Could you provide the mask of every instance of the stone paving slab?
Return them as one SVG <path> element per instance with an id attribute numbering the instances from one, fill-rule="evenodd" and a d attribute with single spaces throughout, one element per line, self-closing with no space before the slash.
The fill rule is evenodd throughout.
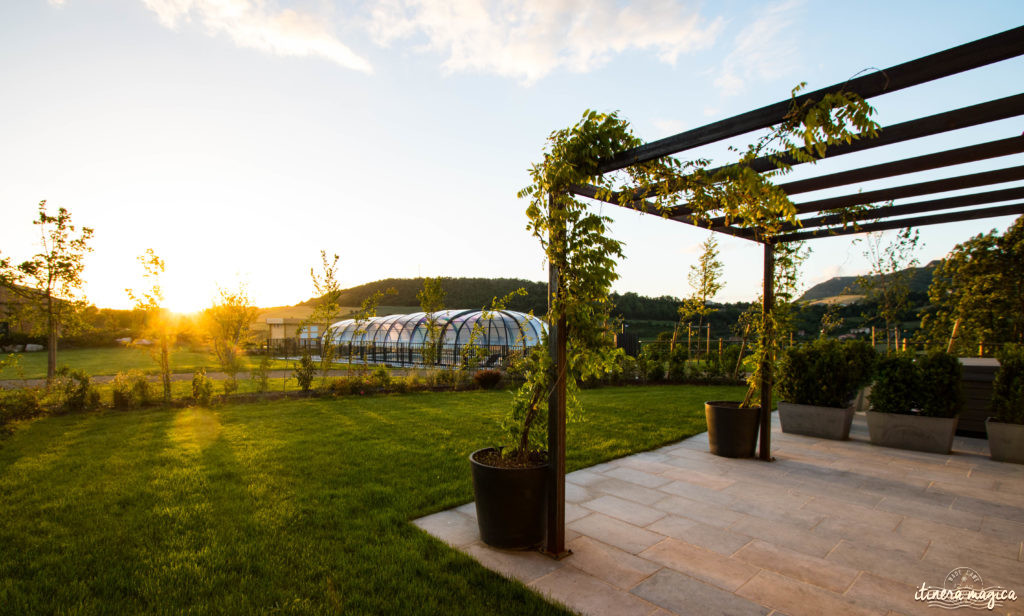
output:
<path id="1" fill-rule="evenodd" d="M 951 612 L 914 599 L 922 585 L 942 587 L 947 574 L 963 566 L 978 572 L 986 587 L 1001 586 L 1023 596 L 983 613 L 1024 616 L 1024 466 L 990 461 L 985 440 L 956 437 L 951 456 L 876 447 L 869 443 L 863 415 L 855 416 L 850 441 L 834 441 L 780 433 L 777 415 L 773 417 L 773 463 L 719 458 L 708 453 L 706 433 L 662 448 L 570 473 L 567 477 L 567 546 L 574 554 L 556 562 L 534 551 L 493 550 L 479 540 L 473 502 L 414 521 L 421 529 L 476 558 L 484 566 L 523 583 L 577 613 L 589 615 L 620 614 L 650 616 L 701 614 L 816 615 L 820 614 L 941 615 Z"/>

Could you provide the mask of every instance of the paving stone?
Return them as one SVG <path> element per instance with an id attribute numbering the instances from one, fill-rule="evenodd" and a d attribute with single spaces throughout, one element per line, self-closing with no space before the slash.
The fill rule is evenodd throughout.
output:
<path id="1" fill-rule="evenodd" d="M 737 498 L 727 506 L 730 510 L 746 514 L 767 520 L 778 521 L 809 529 L 815 526 L 824 518 L 822 514 L 802 509 L 805 499 L 794 499 L 783 505 L 781 499 L 749 499 Z"/>
<path id="2" fill-rule="evenodd" d="M 663 536 L 646 530 L 597 512 L 568 524 L 567 526 L 583 535 L 595 538 L 633 554 L 639 553 L 662 540 Z"/>
<path id="3" fill-rule="evenodd" d="M 774 521 L 752 516 L 746 516 L 729 527 L 731 531 L 746 535 L 798 551 L 813 556 L 824 557 L 839 543 L 840 539 L 816 534 L 805 528 L 796 526 L 780 521 Z"/>
<path id="4" fill-rule="evenodd" d="M 464 546 L 480 540 L 479 529 L 476 519 L 455 510 L 449 510 L 440 512 L 415 520 L 414 524 L 430 534 L 455 547 Z"/>
<path id="5" fill-rule="evenodd" d="M 625 591 L 616 588 L 568 564 L 532 582 L 530 587 L 574 611 L 595 616 L 647 616 L 653 610 L 653 606 L 644 600 Z"/>
<path id="6" fill-rule="evenodd" d="M 933 563 L 950 571 L 958 567 L 964 566 L 972 568 L 981 575 L 986 584 L 995 583 L 1005 586 L 1022 586 L 1016 590 L 1024 591 L 1024 563 L 1016 557 L 1010 558 L 968 548 L 945 545 L 934 545 L 929 548 L 922 561 Z"/>
<path id="7" fill-rule="evenodd" d="M 803 509 L 832 517 L 836 517 L 870 525 L 881 530 L 893 530 L 905 517 L 901 514 L 883 511 L 842 501 L 827 497 L 815 496 L 809 500 L 803 505 Z"/>
<path id="8" fill-rule="evenodd" d="M 568 481 L 565 484 L 565 499 L 567 503 L 577 503 L 595 498 L 596 495 L 592 493 L 584 487 Z"/>
<path id="9" fill-rule="evenodd" d="M 565 478 L 567 482 L 570 482 L 579 486 L 588 486 L 608 479 L 603 475 L 599 474 L 588 469 L 576 471 L 566 474 Z"/>
<path id="10" fill-rule="evenodd" d="M 649 473 L 629 466 L 623 465 L 623 466 L 608 472 L 607 476 L 619 479 L 645 487 L 652 488 L 656 488 L 671 482 L 673 480 L 658 475 Z"/>
<path id="11" fill-rule="evenodd" d="M 565 507 L 564 516 L 565 522 L 568 523 L 589 515 L 592 511 L 580 505 L 572 503 L 566 503 Z"/>
<path id="12" fill-rule="evenodd" d="M 536 551 L 528 550 L 519 551 L 501 550 L 479 543 L 475 543 L 464 547 L 465 551 L 482 565 L 507 577 L 516 579 L 526 584 L 564 566 L 564 561 L 557 561 Z"/>
<path id="13" fill-rule="evenodd" d="M 658 475 L 666 471 L 673 470 L 679 468 L 665 461 L 673 459 L 666 454 L 659 455 L 659 461 L 637 458 L 632 456 L 622 460 L 621 467 L 633 469 L 654 475 Z"/>
<path id="14" fill-rule="evenodd" d="M 613 496 L 607 495 L 583 503 L 584 507 L 641 527 L 646 526 L 665 516 L 665 512 L 642 505 Z"/>
<path id="15" fill-rule="evenodd" d="M 660 487 L 659 490 L 664 493 L 685 497 L 693 500 L 721 505 L 727 505 L 736 499 L 733 495 L 720 491 L 678 480 Z M 666 494 L 662 494 L 662 499 Z"/>
<path id="16" fill-rule="evenodd" d="M 725 590 L 733 591 L 752 577 L 759 569 L 739 561 L 673 538 L 667 538 L 659 543 L 641 552 L 639 556 L 679 572 L 714 585 Z"/>
<path id="17" fill-rule="evenodd" d="M 725 530 L 683 517 L 668 515 L 648 526 L 648 530 L 684 541 L 719 553 L 728 556 L 751 541 L 749 537 Z"/>
<path id="18" fill-rule="evenodd" d="M 855 520 L 827 517 L 814 528 L 812 532 L 828 538 L 839 538 L 844 539 L 868 546 L 872 546 L 889 550 L 904 552 L 909 559 L 916 560 L 921 559 L 930 544 L 930 540 L 925 538 L 909 538 L 899 534 L 894 530 L 886 530 L 873 524 L 859 522 Z"/>
<path id="19" fill-rule="evenodd" d="M 756 603 L 741 598 L 730 592 L 724 591 L 672 570 L 662 570 L 649 578 L 632 590 L 633 594 L 665 609 L 674 614 L 712 616 L 766 616 L 771 610 Z"/>
<path id="20" fill-rule="evenodd" d="M 902 536 L 910 538 L 931 540 L 932 548 L 942 547 L 988 554 L 1008 559 L 1016 560 L 1020 547 L 1020 542 L 977 531 L 968 530 L 930 521 L 907 517 L 896 531 Z"/>
<path id="21" fill-rule="evenodd" d="M 475 502 L 470 502 L 456 508 L 455 510 L 465 515 L 467 515 L 475 519 L 476 519 L 477 515 Z"/>
<path id="22" fill-rule="evenodd" d="M 987 517 L 982 520 L 981 532 L 994 535 L 1010 541 L 1024 541 L 1024 520 L 1020 521 L 1012 521 L 999 518 L 991 518 Z"/>
<path id="23" fill-rule="evenodd" d="M 843 540 L 826 556 L 826 560 L 864 571 L 869 571 L 879 576 L 912 586 L 919 587 L 921 583 L 938 584 L 952 568 L 939 565 L 910 557 L 907 553 L 873 546 L 864 545 L 854 541 Z"/>
<path id="24" fill-rule="evenodd" d="M 582 536 L 566 544 L 573 553 L 566 561 L 570 565 L 616 587 L 627 590 L 657 571 L 661 566 L 589 537 Z"/>
<path id="25" fill-rule="evenodd" d="M 724 508 L 720 506 L 690 499 L 679 496 L 668 496 L 652 505 L 656 508 L 671 514 L 689 518 L 708 525 L 724 528 L 742 519 L 744 515 Z"/>
<path id="26" fill-rule="evenodd" d="M 980 529 L 982 516 L 974 513 L 958 511 L 953 510 L 948 507 L 933 506 L 897 497 L 886 497 L 877 505 L 877 509 L 901 514 L 905 516 L 937 522 L 972 530 Z"/>
<path id="27" fill-rule="evenodd" d="M 815 585 L 840 594 L 846 591 L 858 575 L 858 570 L 817 557 L 811 556 L 759 540 L 755 540 L 750 542 L 736 553 L 733 557 L 755 566 L 782 574 L 790 578 Z"/>
<path id="28" fill-rule="evenodd" d="M 607 494 L 646 505 L 651 505 L 665 497 L 664 493 L 654 489 L 641 486 L 615 478 L 607 478 L 602 481 L 588 485 L 588 489 L 597 496 Z"/>
<path id="29" fill-rule="evenodd" d="M 985 517 L 991 517 L 1002 518 L 1008 520 L 1024 520 L 1024 507 L 997 502 L 990 499 L 983 499 L 966 496 L 958 496 L 952 505 L 952 510 L 973 513 Z"/>
<path id="30" fill-rule="evenodd" d="M 699 471 L 700 470 L 673 468 L 662 473 L 663 477 L 667 478 L 666 484 L 671 480 L 676 480 L 685 482 L 715 490 L 720 490 L 734 484 L 736 480 L 725 475 Z"/>
<path id="31" fill-rule="evenodd" d="M 756 603 L 775 609 L 782 610 L 793 616 L 819 616 L 825 614 L 840 614 L 852 616 L 869 615 L 876 615 L 880 612 L 852 604 L 844 600 L 842 596 L 809 584 L 802 583 L 781 575 L 762 570 L 748 582 L 737 590 L 736 594 Z"/>
<path id="32" fill-rule="evenodd" d="M 914 597 L 919 586 L 915 587 L 878 576 L 868 572 L 863 572 L 844 595 L 846 599 L 862 607 L 884 613 L 894 612 L 910 616 L 936 616 L 936 609 L 929 607 L 926 602 L 915 601 Z"/>

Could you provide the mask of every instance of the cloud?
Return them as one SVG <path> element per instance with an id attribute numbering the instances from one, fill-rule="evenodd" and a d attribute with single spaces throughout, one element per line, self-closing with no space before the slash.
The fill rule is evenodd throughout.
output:
<path id="1" fill-rule="evenodd" d="M 711 46 L 722 26 L 721 18 L 708 22 L 696 10 L 670 0 L 651 0 L 625 5 L 615 0 L 379 0 L 370 11 L 370 33 L 376 42 L 386 46 L 396 40 L 420 37 L 426 41 L 417 49 L 446 55 L 442 68 L 447 72 L 488 72 L 532 83 L 560 68 L 582 73 L 604 65 L 615 55 L 630 50 L 652 51 L 660 61 L 674 65 L 680 54 Z"/>
<path id="2" fill-rule="evenodd" d="M 732 51 L 725 57 L 717 70 L 714 84 L 726 97 L 741 93 L 751 80 L 771 80 L 782 76 L 791 71 L 794 59 L 799 51 L 797 36 L 786 33 L 792 23 L 793 12 L 801 5 L 800 0 L 790 0 L 764 8 L 754 22 L 741 30 L 735 38 Z"/>
<path id="3" fill-rule="evenodd" d="M 143 0 L 144 4 L 156 13 L 162 24 L 174 29 L 182 22 L 199 21 L 213 35 L 222 33 L 228 35 L 237 45 L 281 56 L 310 57 L 321 57 L 346 68 L 372 74 L 372 67 L 368 61 L 354 52 L 331 33 L 325 18 L 289 9 L 277 9 L 264 0 Z"/>

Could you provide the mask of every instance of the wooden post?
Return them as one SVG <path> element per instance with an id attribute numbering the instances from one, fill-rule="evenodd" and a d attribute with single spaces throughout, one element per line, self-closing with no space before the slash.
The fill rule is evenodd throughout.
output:
<path id="1" fill-rule="evenodd" d="M 871 344 L 873 349 L 875 348 L 876 344 L 876 333 L 875 326 L 871 326 Z"/>
<path id="2" fill-rule="evenodd" d="M 555 385 L 548 399 L 548 444 L 549 476 L 547 500 L 545 553 L 557 560 L 569 554 L 565 547 L 565 453 L 567 328 L 564 314 L 553 320 L 553 298 L 557 296 L 561 287 L 561 277 L 560 264 L 549 261 L 548 304 L 549 346 L 556 372 Z M 563 228 L 555 231 L 555 236 L 550 241 L 563 243 L 565 232 Z M 553 213 L 559 205 L 552 194 L 549 198 L 549 206 Z"/>
<path id="3" fill-rule="evenodd" d="M 710 356 L 710 324 L 707 325 L 706 340 L 706 345 L 705 360 L 708 361 Z"/>
<path id="4" fill-rule="evenodd" d="M 953 328 L 947 347 L 947 353 L 953 353 L 954 344 L 960 329 L 961 323 L 961 318 L 957 318 L 954 324 Z"/>
<path id="5" fill-rule="evenodd" d="M 759 459 L 763 461 L 771 461 L 770 442 L 770 418 L 772 399 L 773 376 L 772 371 L 772 356 L 771 351 L 773 347 L 774 333 L 772 315 L 774 308 L 774 245 L 770 242 L 764 242 L 763 295 L 762 315 L 763 321 L 763 335 L 762 346 L 765 350 L 761 360 L 760 404 L 761 402 L 760 424 Z"/>

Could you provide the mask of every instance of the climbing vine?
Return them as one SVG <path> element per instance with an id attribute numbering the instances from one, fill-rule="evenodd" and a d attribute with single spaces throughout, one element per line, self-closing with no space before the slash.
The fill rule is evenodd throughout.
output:
<path id="1" fill-rule="evenodd" d="M 689 215 L 695 225 L 710 226 L 713 214 L 724 218 L 726 223 L 759 230 L 759 239 L 768 241 L 786 224 L 799 225 L 796 207 L 771 179 L 789 172 L 794 164 L 813 162 L 823 157 L 829 146 L 877 135 L 877 125 L 871 119 L 873 109 L 858 95 L 846 92 L 829 93 L 818 101 L 796 99 L 804 83 L 792 90 L 792 108 L 782 122 L 741 152 L 737 164 L 713 169 L 708 158 L 685 161 L 669 157 L 630 166 L 615 173 L 599 174 L 599 163 L 642 143 L 619 114 L 588 110 L 574 126 L 550 133 L 542 161 L 530 168 L 531 183 L 517 194 L 527 201 L 528 230 L 539 240 L 547 259 L 559 272 L 548 312 L 549 323 L 565 318 L 568 341 L 567 399 L 570 417 L 579 410 L 574 395 L 576 379 L 602 373 L 614 362 L 616 354 L 611 343 L 609 291 L 618 276 L 614 268 L 624 246 L 607 232 L 610 219 L 587 203 L 572 196 L 573 186 L 588 185 L 596 187 L 600 199 L 613 199 L 625 208 L 654 208 L 656 213 Z M 528 359 L 527 381 L 515 396 L 505 426 L 513 445 L 506 449 L 506 456 L 524 461 L 530 452 L 544 447 L 548 395 L 555 382 L 554 365 L 539 352 Z M 760 174 L 750 164 L 765 156 L 775 168 Z"/>

